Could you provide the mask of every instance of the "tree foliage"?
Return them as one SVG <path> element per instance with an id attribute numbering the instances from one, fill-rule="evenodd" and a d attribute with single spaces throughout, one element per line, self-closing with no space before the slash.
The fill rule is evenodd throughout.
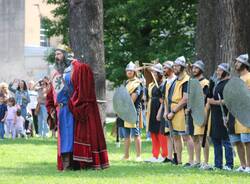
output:
<path id="1" fill-rule="evenodd" d="M 159 58 L 162 63 L 165 60 L 173 60 L 178 56 L 183 55 L 190 60 L 195 56 L 194 44 L 197 10 L 196 11 L 197 0 L 180 0 L 176 1 L 172 0 L 155 0 L 151 1 L 147 0 L 104 0 L 104 34 L 105 56 L 106 69 L 107 79 L 111 81 L 116 85 L 120 84 L 125 78 L 124 68 L 129 61 L 139 60 L 140 63 L 149 62 L 154 59 Z M 63 42 L 67 44 L 68 42 L 68 0 L 46 0 L 50 4 L 56 4 L 57 8 L 52 12 L 56 19 L 54 20 L 45 19 L 48 30 L 48 36 L 59 35 L 63 35 Z"/>
<path id="2" fill-rule="evenodd" d="M 68 8 L 69 10 L 68 0 L 47 0 L 47 4 L 57 5 L 56 6 L 56 8 L 51 12 L 54 18 L 52 19 L 47 18 L 49 17 L 44 17 L 42 18 L 45 29 L 49 30 L 46 33 L 48 37 L 57 36 L 61 36 L 62 38 L 62 43 L 68 45 L 69 41 L 69 19 Z"/>
<path id="3" fill-rule="evenodd" d="M 124 68 L 129 61 L 139 60 L 141 62 L 148 62 L 156 58 L 159 58 L 161 62 L 167 59 L 169 60 L 173 60 L 178 56 L 183 55 L 188 58 L 191 59 L 194 54 L 194 34 L 196 23 L 196 0 L 181 0 L 177 1 L 169 0 L 156 0 L 152 1 L 144 0 L 104 0 L 104 20 L 105 52 L 107 76 L 110 80 L 118 84 L 124 79 Z"/>

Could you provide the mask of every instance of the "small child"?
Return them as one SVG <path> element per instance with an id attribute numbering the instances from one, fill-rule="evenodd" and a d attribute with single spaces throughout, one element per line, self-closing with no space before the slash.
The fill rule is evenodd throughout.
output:
<path id="1" fill-rule="evenodd" d="M 17 117 L 16 115 L 16 122 L 15 126 L 16 130 L 16 133 L 18 137 L 23 137 L 27 138 L 24 128 L 25 120 L 21 115 L 21 111 L 19 108 L 16 113 Z"/>
<path id="2" fill-rule="evenodd" d="M 6 134 L 9 139 L 10 137 L 10 132 L 12 136 L 12 139 L 15 139 L 16 137 L 15 122 L 16 124 L 16 115 L 17 109 L 15 99 L 12 97 L 8 99 L 8 104 L 7 109 L 8 109 L 7 113 L 6 122 Z"/>
<path id="3" fill-rule="evenodd" d="M 0 140 L 3 140 L 4 138 L 5 131 L 4 130 L 4 124 L 7 114 L 7 106 L 4 102 L 5 100 L 4 95 L 0 93 Z"/>

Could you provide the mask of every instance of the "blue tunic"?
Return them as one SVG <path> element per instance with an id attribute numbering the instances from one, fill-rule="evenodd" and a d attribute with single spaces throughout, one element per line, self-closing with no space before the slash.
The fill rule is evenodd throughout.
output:
<path id="1" fill-rule="evenodd" d="M 61 104 L 63 104 L 60 108 L 59 114 L 59 118 L 60 138 L 60 147 L 61 153 L 64 153 L 73 152 L 73 147 L 74 125 L 74 121 L 73 116 L 69 109 L 68 104 L 67 106 L 70 96 L 70 94 L 73 90 L 73 86 L 71 82 L 71 70 L 69 69 L 67 70 L 66 68 L 66 72 L 65 72 L 63 77 L 64 81 L 64 86 L 61 91 L 57 94 L 57 102 Z"/>

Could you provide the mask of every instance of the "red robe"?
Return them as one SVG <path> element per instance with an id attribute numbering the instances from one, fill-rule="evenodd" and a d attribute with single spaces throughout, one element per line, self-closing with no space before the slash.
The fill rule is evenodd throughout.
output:
<path id="1" fill-rule="evenodd" d="M 94 80 L 93 73 L 89 66 L 76 60 L 72 61 L 73 68 L 71 80 L 73 85 L 74 90 L 72 95 L 69 101 L 69 107 L 74 117 L 75 122 L 74 137 L 73 156 L 73 160 L 79 162 L 81 168 L 85 168 L 102 169 L 109 167 L 108 155 L 100 116 L 99 111 L 97 104 L 95 90 Z"/>
<path id="2" fill-rule="evenodd" d="M 59 114 L 60 108 L 56 102 L 56 97 L 54 89 L 52 85 L 53 84 L 50 84 L 50 88 L 47 94 L 46 99 L 46 107 L 49 114 L 53 108 L 54 109 L 55 109 L 57 113 L 57 117 L 59 117 Z M 62 159 L 60 152 L 61 152 L 60 149 L 60 129 L 59 122 L 59 118 L 55 118 L 57 119 L 57 126 L 56 124 L 57 128 L 58 135 L 57 144 L 57 169 L 59 170 L 63 170 L 63 166 Z"/>

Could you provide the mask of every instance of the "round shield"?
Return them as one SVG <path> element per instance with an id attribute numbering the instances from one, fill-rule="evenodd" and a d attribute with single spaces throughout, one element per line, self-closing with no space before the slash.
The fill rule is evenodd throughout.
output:
<path id="1" fill-rule="evenodd" d="M 117 88 L 114 94 L 113 99 L 113 108 L 114 110 L 121 119 L 125 121 L 130 123 L 134 123 L 134 125 L 137 121 L 137 112 L 130 96 L 125 86 L 120 86 L 122 87 Z"/>
<path id="2" fill-rule="evenodd" d="M 197 79 L 191 78 L 190 79 L 188 83 L 188 108 L 192 109 L 191 110 L 191 115 L 193 119 L 193 122 L 199 126 L 203 125 L 204 124 L 205 114 L 204 108 L 205 110 L 204 101 L 204 96 L 202 88 L 199 81 Z"/>
<path id="3" fill-rule="evenodd" d="M 233 114 L 232 115 L 238 119 L 240 123 L 249 128 L 250 128 L 250 92 L 244 81 L 237 77 L 232 77 L 225 86 L 223 92 L 224 102 L 229 111 Z"/>

